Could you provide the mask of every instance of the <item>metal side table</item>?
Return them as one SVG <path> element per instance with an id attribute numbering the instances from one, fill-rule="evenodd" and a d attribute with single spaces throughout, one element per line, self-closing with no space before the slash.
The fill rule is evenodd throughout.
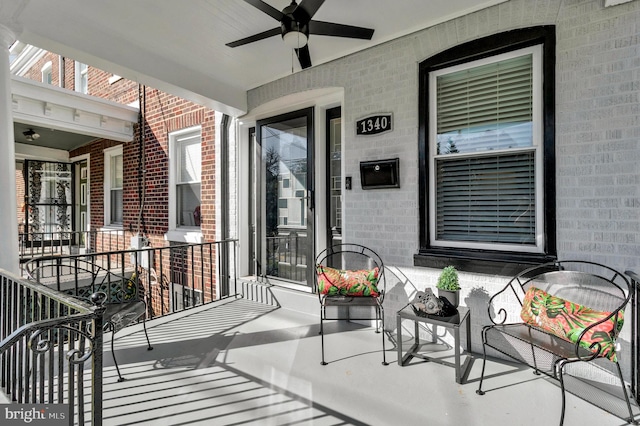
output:
<path id="1" fill-rule="evenodd" d="M 415 357 L 445 365 L 455 367 L 455 382 L 460 384 L 467 373 L 471 363 L 470 309 L 466 307 L 458 307 L 458 317 L 421 316 L 415 313 L 409 304 L 397 312 L 397 322 L 398 342 L 397 346 L 398 356 L 398 363 L 401 367 L 407 365 L 410 360 Z M 419 323 L 431 324 L 433 326 L 440 326 L 453 331 L 454 341 L 454 350 L 455 362 L 453 363 L 441 359 L 428 356 L 418 352 L 423 345 L 435 344 L 435 336 L 431 343 L 420 343 L 419 334 Z M 414 343 L 408 351 L 403 355 L 401 330 L 402 330 L 401 324 L 403 319 L 413 320 L 414 324 Z M 460 327 L 463 323 L 466 328 L 466 358 L 463 364 L 461 364 L 460 336 Z"/>

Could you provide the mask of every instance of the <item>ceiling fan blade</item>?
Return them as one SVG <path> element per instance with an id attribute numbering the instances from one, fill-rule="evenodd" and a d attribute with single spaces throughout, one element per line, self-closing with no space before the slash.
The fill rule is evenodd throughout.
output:
<path id="1" fill-rule="evenodd" d="M 246 38 L 241 39 L 233 42 L 227 43 L 226 46 L 231 47 L 236 47 L 251 43 L 257 41 L 276 35 L 281 35 L 281 27 L 276 28 L 259 33 Z"/>
<path id="2" fill-rule="evenodd" d="M 277 20 L 280 21 L 283 19 L 283 13 L 261 0 L 244 0 L 246 2 Z"/>
<path id="3" fill-rule="evenodd" d="M 298 49 L 294 49 L 295 51 L 302 69 L 308 68 L 312 66 L 308 45 L 306 45 L 303 47 Z"/>
<path id="4" fill-rule="evenodd" d="M 308 22 L 315 14 L 320 7 L 321 7 L 325 0 L 302 0 L 299 4 L 298 8 L 294 9 L 293 15 L 298 21 L 303 22 Z M 301 16 L 303 15 L 302 11 L 306 12 L 306 16 Z"/>
<path id="5" fill-rule="evenodd" d="M 309 33 L 319 35 L 332 36 L 370 40 L 374 32 L 373 29 L 328 22 L 311 20 L 309 23 Z"/>

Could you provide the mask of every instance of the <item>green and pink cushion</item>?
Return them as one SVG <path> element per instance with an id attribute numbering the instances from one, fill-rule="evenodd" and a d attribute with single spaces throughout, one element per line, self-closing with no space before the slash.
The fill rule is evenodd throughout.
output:
<path id="1" fill-rule="evenodd" d="M 538 288 L 530 287 L 525 294 L 521 315 L 524 322 L 534 326 L 570 342 L 576 343 L 584 330 L 588 327 L 601 321 L 603 322 L 594 326 L 580 339 L 580 346 L 609 359 L 616 362 L 615 341 L 623 325 L 623 310 L 610 318 L 612 312 L 599 311 L 574 303 L 552 295 Z M 595 347 L 589 348 L 593 343 L 599 343 Z"/>
<path id="2" fill-rule="evenodd" d="M 321 294 L 332 295 L 359 296 L 378 297 L 379 293 L 377 286 L 379 275 L 379 268 L 375 268 L 370 270 L 340 270 L 321 265 L 317 265 L 316 271 L 318 280 L 318 289 Z"/>

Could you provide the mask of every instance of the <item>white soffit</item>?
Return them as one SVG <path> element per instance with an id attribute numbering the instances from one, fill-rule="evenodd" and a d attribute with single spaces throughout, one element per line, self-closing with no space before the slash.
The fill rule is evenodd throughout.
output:
<path id="1" fill-rule="evenodd" d="M 237 117 L 247 112 L 246 91 L 301 71 L 292 49 L 284 45 L 278 34 L 233 49 L 225 44 L 279 27 L 281 23 L 244 0 L 139 0 L 126 2 L 119 0 L 0 0 L 0 24 L 12 29 L 20 41 L 37 46 L 126 78 L 190 100 L 218 111 Z M 508 0 L 334 0 L 325 2 L 312 18 L 316 20 L 375 29 L 371 40 L 319 35 L 312 35 L 308 44 L 312 66 L 328 62 L 381 44 L 432 26 L 503 3 Z M 271 7 L 281 12 L 292 0 L 263 0 Z M 535 8 L 547 9 L 546 2 L 532 2 L 532 13 L 536 13 Z"/>
<path id="2" fill-rule="evenodd" d="M 133 125 L 138 121 L 138 109 L 45 84 L 26 79 L 20 77 L 12 76 L 11 86 L 12 92 L 12 107 L 14 120 L 22 123 L 47 127 L 52 129 L 93 136 L 123 142 L 130 142 L 133 138 Z"/>
<path id="3" fill-rule="evenodd" d="M 633 0 L 605 0 L 605 7 L 613 6 L 625 3 L 631 2 Z"/>

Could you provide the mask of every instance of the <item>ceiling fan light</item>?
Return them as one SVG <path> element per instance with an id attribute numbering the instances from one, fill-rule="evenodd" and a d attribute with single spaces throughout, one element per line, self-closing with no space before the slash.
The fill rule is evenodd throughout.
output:
<path id="1" fill-rule="evenodd" d="M 307 45 L 308 39 L 307 35 L 302 32 L 298 31 L 290 31 L 282 35 L 282 37 L 285 45 L 291 48 L 301 48 Z"/>
<path id="2" fill-rule="evenodd" d="M 26 130 L 28 131 L 23 132 L 23 134 L 28 141 L 33 141 L 39 138 L 41 136 L 32 129 Z"/>

